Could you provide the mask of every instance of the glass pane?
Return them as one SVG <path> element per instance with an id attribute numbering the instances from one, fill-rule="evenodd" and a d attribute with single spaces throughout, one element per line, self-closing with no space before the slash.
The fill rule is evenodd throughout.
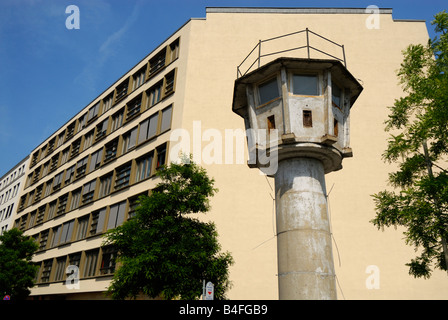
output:
<path id="1" fill-rule="evenodd" d="M 334 84 L 332 84 L 332 100 L 335 105 L 339 107 L 340 107 L 341 92 L 338 86 Z"/>
<path id="2" fill-rule="evenodd" d="M 294 94 L 303 95 L 319 95 L 318 88 L 318 77 L 315 75 L 293 75 L 293 92 Z"/>
<path id="3" fill-rule="evenodd" d="M 260 105 L 268 102 L 280 96 L 277 83 L 277 79 L 275 78 L 259 86 Z"/>

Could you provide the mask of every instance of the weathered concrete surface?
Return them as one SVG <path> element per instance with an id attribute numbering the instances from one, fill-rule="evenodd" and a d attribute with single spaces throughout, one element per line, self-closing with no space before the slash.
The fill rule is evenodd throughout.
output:
<path id="1" fill-rule="evenodd" d="M 325 179 L 324 167 L 321 161 L 311 158 L 294 158 L 280 161 L 275 179 L 277 226 L 278 264 L 279 300 L 321 300 L 336 299 L 335 275 L 333 262 L 330 227 L 327 211 Z"/>

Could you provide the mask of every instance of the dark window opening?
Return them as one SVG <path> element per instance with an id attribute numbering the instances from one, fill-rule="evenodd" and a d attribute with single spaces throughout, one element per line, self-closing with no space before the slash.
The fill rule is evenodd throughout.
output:
<path id="1" fill-rule="evenodd" d="M 303 110 L 303 126 L 306 127 L 312 127 L 312 111 L 310 110 Z"/>

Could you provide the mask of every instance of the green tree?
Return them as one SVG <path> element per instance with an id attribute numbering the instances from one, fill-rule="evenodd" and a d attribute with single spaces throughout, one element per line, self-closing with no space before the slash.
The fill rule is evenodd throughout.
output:
<path id="1" fill-rule="evenodd" d="M 389 182 L 395 188 L 395 192 L 385 190 L 373 195 L 376 206 L 376 216 L 371 222 L 379 228 L 394 226 L 402 226 L 407 229 L 404 233 L 406 243 L 419 249 L 417 256 L 408 263 L 410 276 L 429 278 L 434 269 L 447 270 L 448 254 L 447 244 L 448 232 L 448 173 L 445 167 L 448 151 L 448 14 L 443 11 L 435 15 L 434 24 L 437 36 L 429 41 L 427 45 L 410 45 L 404 52 L 404 58 L 398 75 L 406 95 L 396 100 L 386 123 L 386 130 L 392 131 L 387 148 L 383 155 L 386 162 L 398 164 L 398 170 L 389 174 Z"/>
<path id="2" fill-rule="evenodd" d="M 115 299 L 135 298 L 140 292 L 153 298 L 160 297 L 166 299 L 196 299 L 202 295 L 202 280 L 211 281 L 215 286 L 215 298 L 220 299 L 225 298 L 225 293 L 229 286 L 229 267 L 233 262 L 230 252 L 221 253 L 215 226 L 212 222 L 201 222 L 191 214 L 209 212 L 209 198 L 217 191 L 213 186 L 215 181 L 209 178 L 204 169 L 190 161 L 186 164 L 173 164 L 156 172 L 161 181 L 149 196 L 140 197 L 135 216 L 120 226 L 107 233 L 105 244 L 112 245 L 118 249 L 117 262 L 118 268 L 107 292 Z"/>
<path id="3" fill-rule="evenodd" d="M 30 289 L 34 284 L 34 280 L 38 267 L 31 262 L 32 257 L 38 247 L 38 246 L 32 238 L 24 236 L 20 230 L 14 228 L 3 233 L 0 237 L 0 293 L 1 297 L 9 294 L 12 300 L 18 300 L 25 299 L 30 293 Z"/>

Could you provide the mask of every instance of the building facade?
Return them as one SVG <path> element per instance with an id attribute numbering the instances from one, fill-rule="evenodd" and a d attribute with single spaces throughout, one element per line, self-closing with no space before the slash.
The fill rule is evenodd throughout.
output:
<path id="1" fill-rule="evenodd" d="M 206 18 L 189 20 L 147 56 L 31 152 L 24 188 L 20 195 L 14 225 L 36 239 L 40 247 L 33 260 L 40 266 L 32 293 L 33 298 L 102 299 L 115 269 L 113 248 L 102 247 L 102 234 L 131 217 L 138 196 L 149 192 L 156 184 L 155 171 L 181 151 L 193 153 L 194 158 L 215 180 L 219 191 L 211 201 L 212 211 L 202 219 L 216 222 L 222 249 L 232 253 L 235 263 L 231 268 L 232 288 L 228 294 L 229 299 L 278 299 L 278 289 L 273 180 L 247 167 L 243 119 L 232 112 L 233 89 L 238 73 L 250 69 L 254 54 L 262 53 L 258 62 L 262 65 L 282 56 L 304 58 L 307 50 L 286 50 L 301 47 L 306 43 L 338 58 L 341 51 L 317 35 L 306 39 L 303 35 L 277 38 L 306 28 L 343 46 L 348 69 L 365 88 L 350 113 L 350 143 L 354 157 L 344 161 L 344 170 L 326 175 L 338 299 L 436 299 L 448 296 L 448 281 L 446 274 L 435 272 L 430 280 L 414 279 L 409 276 L 405 264 L 413 257 L 414 249 L 405 245 L 400 230 L 379 231 L 369 222 L 375 215 L 372 194 L 387 187 L 387 177 L 392 168 L 381 160 L 388 136 L 383 130 L 389 107 L 403 93 L 395 74 L 402 60 L 402 52 L 410 43 L 427 43 L 428 35 L 424 21 L 393 20 L 391 9 L 379 9 L 374 17 L 364 9 L 238 8 L 207 8 Z M 322 53 L 313 50 L 312 58 L 323 58 Z M 263 54 L 285 50 L 276 56 Z M 260 38 L 277 40 L 261 43 Z M 258 43 L 261 49 L 252 51 Z"/>
<path id="2" fill-rule="evenodd" d="M 12 228 L 13 224 L 13 219 L 16 214 L 19 196 L 19 191 L 23 188 L 25 176 L 25 171 L 28 165 L 28 157 L 26 157 L 2 177 L 0 179 L 0 234 Z"/>

